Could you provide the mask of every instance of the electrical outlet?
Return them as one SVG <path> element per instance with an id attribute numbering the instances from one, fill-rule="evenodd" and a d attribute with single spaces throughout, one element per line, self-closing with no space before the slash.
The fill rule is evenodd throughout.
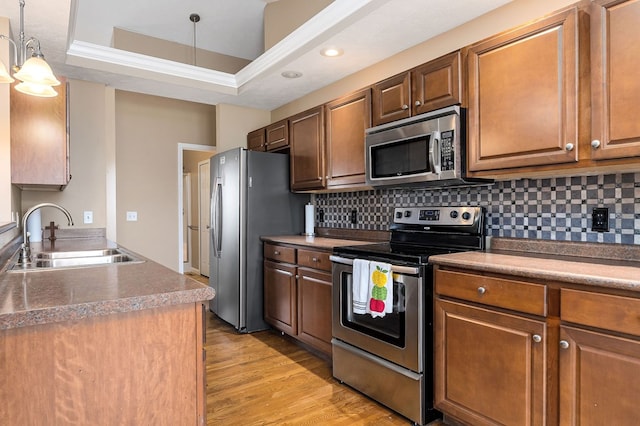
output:
<path id="1" fill-rule="evenodd" d="M 323 223 L 325 219 L 325 217 L 324 219 L 325 214 L 323 209 L 319 209 L 318 212 L 318 221 L 319 223 Z"/>
<path id="2" fill-rule="evenodd" d="M 609 215 L 608 208 L 603 207 L 601 208 L 594 208 L 592 212 L 592 225 L 591 230 L 597 232 L 609 232 Z"/>
<path id="3" fill-rule="evenodd" d="M 127 211 L 126 214 L 126 220 L 129 221 L 137 221 L 137 212 L 135 211 Z"/>
<path id="4" fill-rule="evenodd" d="M 357 210 L 355 209 L 354 208 L 351 212 L 350 216 L 350 220 L 352 224 L 357 224 L 357 219 L 358 221 L 357 214 Z"/>
<path id="5" fill-rule="evenodd" d="M 93 222 L 93 212 L 91 211 L 84 211 L 83 216 L 83 220 L 84 224 L 92 224 Z"/>

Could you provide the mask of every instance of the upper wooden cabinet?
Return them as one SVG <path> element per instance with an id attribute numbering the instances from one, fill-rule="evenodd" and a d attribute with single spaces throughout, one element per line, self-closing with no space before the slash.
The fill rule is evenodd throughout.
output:
<path id="1" fill-rule="evenodd" d="M 25 189 L 64 189 L 71 177 L 69 167 L 68 109 L 67 94 L 67 84 L 65 78 L 59 78 L 62 84 L 54 88 L 59 95 L 52 98 L 45 98 L 26 95 L 12 88 L 10 92 L 11 166 L 11 183 Z"/>
<path id="2" fill-rule="evenodd" d="M 291 191 L 324 189 L 326 185 L 325 168 L 324 119 L 324 112 L 321 105 L 293 116 L 289 118 L 290 158 L 290 167 Z"/>
<path id="3" fill-rule="evenodd" d="M 326 133 L 327 168 L 326 172 L 327 188 L 361 184 L 365 184 L 365 151 L 364 146 L 365 130 L 371 126 L 371 90 L 369 88 L 336 100 L 325 105 Z"/>
<path id="4" fill-rule="evenodd" d="M 404 73 L 391 77 L 374 85 L 372 99 L 372 121 L 375 126 L 462 102 L 462 86 L 460 69 L 461 65 L 460 52 L 457 51 L 417 67 Z"/>
<path id="5" fill-rule="evenodd" d="M 591 7 L 591 53 L 592 133 L 591 157 L 595 160 L 634 157 L 640 156 L 640 103 L 640 80 L 637 75 L 640 68 L 640 34 L 638 27 L 640 20 L 640 1 L 596 0 Z"/>
<path id="6" fill-rule="evenodd" d="M 265 151 L 266 149 L 265 128 L 262 128 L 249 132 L 247 136 L 247 149 L 257 151 Z"/>
<path id="7" fill-rule="evenodd" d="M 284 149 L 289 147 L 289 133 L 288 120 L 284 119 L 277 122 L 271 124 L 266 127 L 266 139 L 265 143 L 267 151 L 271 151 Z"/>
<path id="8" fill-rule="evenodd" d="M 502 34 L 470 46 L 467 51 L 468 125 L 468 167 L 470 171 L 479 171 L 574 162 L 578 162 L 578 119 L 581 57 L 587 35 L 582 21 L 585 14 L 574 7 L 517 29 Z"/>

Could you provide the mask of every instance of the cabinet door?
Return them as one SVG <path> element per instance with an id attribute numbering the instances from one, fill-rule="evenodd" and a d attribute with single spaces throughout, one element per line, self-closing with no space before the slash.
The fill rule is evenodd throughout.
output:
<path id="1" fill-rule="evenodd" d="M 12 88 L 10 94 L 11 158 L 11 182 L 21 187 L 55 186 L 64 187 L 70 181 L 69 166 L 69 151 L 67 109 L 67 85 L 65 79 L 59 78 L 62 84 L 54 88 L 58 93 L 57 97 L 49 98 L 36 97 L 24 94 Z"/>
<path id="2" fill-rule="evenodd" d="M 412 101 L 412 114 L 415 115 L 431 111 L 440 108 L 462 103 L 461 73 L 460 70 L 461 64 L 460 55 L 460 51 L 457 51 L 417 67 L 411 71 Z"/>
<path id="3" fill-rule="evenodd" d="M 327 166 L 327 187 L 346 185 L 365 184 L 365 150 L 364 146 L 365 130 L 371 126 L 371 92 L 369 88 L 329 103 L 325 105 L 326 128 Z"/>
<path id="4" fill-rule="evenodd" d="M 469 101 L 468 110 L 468 162 L 470 171 L 477 171 L 576 162 L 578 158 L 578 57 L 581 38 L 579 31 L 583 28 L 578 25 L 579 14 L 576 7 L 518 29 L 470 46 L 467 57 Z"/>
<path id="5" fill-rule="evenodd" d="M 293 335 L 297 334 L 297 312 L 296 270 L 295 266 L 268 261 L 264 261 L 264 311 L 265 321 L 274 327 L 288 334 Z"/>
<path id="6" fill-rule="evenodd" d="M 316 348 L 330 355 L 331 351 L 332 325 L 332 312 L 331 301 L 332 279 L 331 274 L 304 268 L 298 268 L 298 338 Z"/>
<path id="7" fill-rule="evenodd" d="M 247 138 L 247 147 L 249 150 L 260 151 L 265 151 L 265 128 L 261 128 L 248 133 Z"/>
<path id="8" fill-rule="evenodd" d="M 547 326 L 544 322 L 443 300 L 436 299 L 435 310 L 435 404 L 436 408 L 466 423 L 477 425 L 501 424 L 510 425 L 543 425 L 547 420 L 547 412 L 545 404 L 545 391 L 547 387 L 545 369 L 548 340 Z"/>
<path id="9" fill-rule="evenodd" d="M 289 147 L 289 130 L 287 118 L 270 125 L 266 127 L 266 150 L 269 151 L 286 148 Z"/>
<path id="10" fill-rule="evenodd" d="M 635 157 L 640 156 L 640 106 L 638 101 L 640 97 L 640 80 L 637 73 L 640 68 L 640 32 L 637 27 L 640 20 L 640 1 L 634 0 L 625 1 L 597 0 L 592 5 L 591 47 L 592 117 L 592 159 L 599 159 Z"/>
<path id="11" fill-rule="evenodd" d="M 290 143 L 291 155 L 290 159 L 291 169 L 291 190 L 300 190 L 323 189 L 325 185 L 324 160 L 324 115 L 322 105 L 289 118 Z"/>
<path id="12" fill-rule="evenodd" d="M 632 340 L 570 327 L 560 327 L 561 349 L 559 355 L 560 383 L 560 425 L 633 425 L 638 424 L 639 413 L 638 408 L 638 398 L 640 394 L 640 341 Z"/>
<path id="13" fill-rule="evenodd" d="M 411 107 L 410 72 L 405 72 L 375 84 L 372 90 L 372 121 L 374 126 L 409 117 L 411 116 Z"/>

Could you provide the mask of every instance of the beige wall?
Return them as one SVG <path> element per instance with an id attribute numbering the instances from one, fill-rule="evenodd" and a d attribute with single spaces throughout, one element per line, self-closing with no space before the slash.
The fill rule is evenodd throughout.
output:
<path id="1" fill-rule="evenodd" d="M 575 0 L 515 0 L 510 3 L 450 31 L 402 52 L 388 59 L 382 61 L 362 71 L 353 74 L 337 82 L 272 111 L 271 121 L 273 122 L 332 100 L 350 92 L 360 89 L 394 75 L 490 36 L 519 25 L 575 3 Z"/>
<path id="2" fill-rule="evenodd" d="M 265 51 L 272 47 L 328 5 L 334 0 L 278 0 L 278 1 L 266 4 L 264 11 L 264 43 Z"/>
<path id="3" fill-rule="evenodd" d="M 14 215 L 20 211 L 21 195 L 20 190 L 16 187 L 11 185 L 10 139 L 10 117 L 9 113 L 10 107 L 10 95 L 11 86 L 7 84 L 0 84 L 0 225 L 6 223 L 13 221 Z M 4 63 L 8 70 L 12 62 L 10 48 L 8 42 L 2 41 L 0 44 L 0 60 Z M 8 18 L 0 17 L 0 34 L 10 34 L 10 26 Z"/>
<path id="4" fill-rule="evenodd" d="M 120 91 L 116 91 L 116 141 L 117 185 L 116 190 L 117 242 L 175 270 L 179 270 L 178 211 L 179 202 L 178 197 L 179 168 L 178 163 L 178 143 L 212 146 L 215 140 L 215 128 L 213 118 L 215 107 L 206 105 Z M 138 219 L 135 223 L 126 221 L 126 211 L 136 211 Z"/>
<path id="5" fill-rule="evenodd" d="M 72 178 L 64 191 L 22 191 L 22 212 L 41 202 L 51 202 L 59 204 L 69 210 L 77 228 L 106 228 L 107 150 L 106 130 L 107 126 L 105 102 L 105 90 L 103 85 L 70 79 L 69 83 L 70 165 Z M 43 227 L 52 220 L 62 228 L 67 227 L 67 221 L 64 215 L 56 209 L 46 208 L 41 211 Z M 93 211 L 93 224 L 83 224 L 83 211 Z"/>
<path id="6" fill-rule="evenodd" d="M 264 126 L 270 123 L 270 112 L 268 111 L 248 108 L 225 104 L 219 104 L 216 108 L 217 139 L 216 152 L 223 152 L 230 149 L 238 147 L 246 147 L 246 137 L 249 132 Z"/>
<path id="7" fill-rule="evenodd" d="M 245 59 L 200 49 L 196 47 L 196 51 L 195 56 L 193 47 L 144 35 L 118 28 L 115 28 L 113 32 L 113 46 L 119 49 L 188 64 L 234 74 L 251 62 Z"/>

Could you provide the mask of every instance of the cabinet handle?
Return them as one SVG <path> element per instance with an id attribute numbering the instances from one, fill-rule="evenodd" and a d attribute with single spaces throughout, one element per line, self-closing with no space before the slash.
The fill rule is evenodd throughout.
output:
<path id="1" fill-rule="evenodd" d="M 318 176 L 317 180 L 321 181 L 322 179 L 322 177 Z"/>
<path id="2" fill-rule="evenodd" d="M 318 258 L 314 257 L 312 257 L 312 262 L 318 262 Z"/>
<path id="3" fill-rule="evenodd" d="M 280 255 L 280 252 L 276 250 L 274 251 L 274 255 L 277 255 L 275 256 Z"/>
<path id="4" fill-rule="evenodd" d="M 405 104 L 402 105 L 402 110 L 406 110 L 409 109 L 409 106 Z"/>
<path id="5" fill-rule="evenodd" d="M 417 100 L 419 101 L 415 101 L 415 106 L 419 106 L 423 105 L 421 103 L 421 101 Z"/>
<path id="6" fill-rule="evenodd" d="M 486 293 L 486 289 L 485 288 L 481 286 L 482 287 L 478 287 L 477 291 L 480 296 L 485 294 Z"/>
<path id="7" fill-rule="evenodd" d="M 596 149 L 600 147 L 601 143 L 599 140 L 593 140 L 591 143 L 592 148 Z"/>
<path id="8" fill-rule="evenodd" d="M 565 146 L 566 151 L 572 151 L 574 148 L 574 144 L 570 143 L 567 143 Z"/>
<path id="9" fill-rule="evenodd" d="M 559 344 L 561 349 L 568 349 L 569 347 L 569 343 L 565 340 L 560 340 Z"/>
<path id="10" fill-rule="evenodd" d="M 540 343 L 542 341 L 542 337 L 540 335 L 534 334 L 532 337 L 533 341 L 536 343 Z"/>

